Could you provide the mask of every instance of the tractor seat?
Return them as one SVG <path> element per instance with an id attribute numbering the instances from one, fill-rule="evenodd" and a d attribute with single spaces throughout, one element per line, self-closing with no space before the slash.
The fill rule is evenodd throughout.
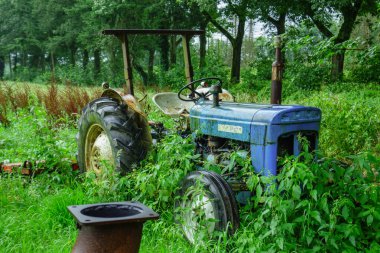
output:
<path id="1" fill-rule="evenodd" d="M 194 106 L 194 102 L 190 101 L 186 102 L 187 101 L 183 101 L 178 98 L 178 94 L 173 92 L 165 92 L 163 93 L 159 93 L 153 96 L 152 100 L 160 110 L 162 110 L 165 114 L 170 116 L 173 117 L 179 117 L 180 115 L 187 114 L 189 113 L 191 108 Z"/>

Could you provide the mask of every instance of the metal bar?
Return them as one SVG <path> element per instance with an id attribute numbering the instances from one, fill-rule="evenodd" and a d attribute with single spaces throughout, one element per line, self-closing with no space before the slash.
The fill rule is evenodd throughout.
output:
<path id="1" fill-rule="evenodd" d="M 10 163 L 4 162 L 6 163 L 0 163 L 0 173 L 11 173 L 15 172 L 19 169 L 21 169 L 21 174 L 24 175 L 40 174 L 41 173 L 46 169 L 45 161 L 43 160 L 41 161 L 37 161 L 33 163 L 29 161 L 25 161 L 22 163 Z M 71 163 L 72 170 L 74 171 L 79 170 L 79 166 L 78 166 L 77 162 L 68 160 L 70 159 L 62 159 L 62 161 L 67 161 Z"/>
<path id="2" fill-rule="evenodd" d="M 102 32 L 105 35 L 112 35 L 119 36 L 129 34 L 156 35 L 154 34 L 165 35 L 191 35 L 191 36 L 204 34 L 206 32 L 203 30 L 191 30 L 171 29 L 107 29 Z"/>
<path id="3" fill-rule="evenodd" d="M 282 83 L 283 65 L 281 55 L 281 37 L 276 35 L 274 43 L 276 50 L 276 58 L 272 65 L 272 72 L 271 91 L 271 104 L 281 104 Z"/>
<path id="4" fill-rule="evenodd" d="M 120 34 L 120 36 L 118 36 L 121 41 L 122 45 L 123 58 L 124 64 L 124 74 L 127 87 L 127 93 L 133 95 L 134 95 L 133 84 L 132 68 L 131 63 L 130 55 L 129 50 L 128 38 L 127 34 Z"/>

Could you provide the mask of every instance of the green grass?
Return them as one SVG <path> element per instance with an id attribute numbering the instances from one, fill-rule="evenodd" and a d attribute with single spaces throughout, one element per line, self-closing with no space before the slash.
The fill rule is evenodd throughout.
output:
<path id="1" fill-rule="evenodd" d="M 96 196 L 89 196 L 79 182 L 75 181 L 68 184 L 54 182 L 54 175 L 48 175 L 43 174 L 31 180 L 25 177 L 0 175 L 0 202 L 1 206 L 0 213 L 0 252 L 70 252 L 74 244 L 78 232 L 73 218 L 68 212 L 66 207 L 70 205 L 117 201 L 122 201 L 122 194 L 116 198 L 111 198 Z M 178 227 L 173 224 L 170 218 L 164 217 L 171 215 L 163 213 L 160 220 L 156 222 L 147 222 L 144 227 L 144 231 L 141 248 L 141 252 L 174 252 L 181 248 L 180 252 L 191 252 L 191 248 L 183 238 Z"/>
<path id="2" fill-rule="evenodd" d="M 248 184 L 254 193 L 256 202 L 241 208 L 241 227 L 230 240 L 222 233 L 215 240 L 190 246 L 183 237 L 179 227 L 173 220 L 175 193 L 178 183 L 187 172 L 194 169 L 194 161 L 198 159 L 192 152 L 192 144 L 174 135 L 166 139 L 161 146 L 144 161 L 142 167 L 123 178 L 110 172 L 101 180 L 93 180 L 92 175 L 79 175 L 70 171 L 69 163 L 62 158 L 75 158 L 76 146 L 75 140 L 76 128 L 75 119 L 69 117 L 51 118 L 42 107 L 33 102 L 28 108 L 6 113 L 12 125 L 6 127 L 0 124 L 0 161 L 7 159 L 16 162 L 34 158 L 47 161 L 49 167 L 57 170 L 31 178 L 17 175 L 0 174 L 0 252 L 70 252 L 78 232 L 73 218 L 65 208 L 70 205 L 129 200 L 138 200 L 151 207 L 162 215 L 159 220 L 146 222 L 140 252 L 285 252 L 289 251 L 302 252 L 345 250 L 349 252 L 360 251 L 375 252 L 379 249 L 380 229 L 378 174 L 380 165 L 380 91 L 377 85 L 367 85 L 357 88 L 357 84 L 338 84 L 334 86 L 325 86 L 321 91 L 284 93 L 284 103 L 295 103 L 320 107 L 324 113 L 320 137 L 320 148 L 327 160 L 320 165 L 307 160 L 288 159 L 282 178 L 285 183 L 281 191 L 272 190 L 272 195 L 257 189 L 263 189 L 265 182 L 254 174 L 249 174 Z M 235 87 L 238 101 L 265 102 L 270 91 L 266 88 L 252 95 L 246 93 L 246 87 Z M 173 128 L 176 122 L 162 114 L 148 99 L 149 119 L 164 121 L 166 127 Z M 334 157 L 340 157 L 350 164 L 343 168 Z M 296 169 L 306 173 L 295 176 L 290 173 Z M 298 190 L 299 185 L 308 186 L 302 191 Z M 363 173 L 370 176 L 363 178 Z M 306 216 L 304 220 L 297 219 Z"/>

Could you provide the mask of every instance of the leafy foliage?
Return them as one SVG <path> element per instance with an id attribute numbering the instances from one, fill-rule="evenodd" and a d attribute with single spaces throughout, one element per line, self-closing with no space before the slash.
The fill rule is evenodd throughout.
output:
<path id="1" fill-rule="evenodd" d="M 327 159 L 317 163 L 313 161 L 313 156 L 306 152 L 295 158 L 289 158 L 284 162 L 284 166 L 280 174 L 274 178 L 264 178 L 254 174 L 248 179 L 247 184 L 253 192 L 252 209 L 245 207 L 245 218 L 249 225 L 236 238 L 236 245 L 244 245 L 237 252 L 243 252 L 249 249 L 255 251 L 303 251 L 309 248 L 311 252 L 343 250 L 352 251 L 369 249 L 378 250 L 380 246 L 377 242 L 379 235 L 378 230 L 380 223 L 379 203 L 380 189 L 378 185 L 379 167 L 380 160 L 371 154 L 364 154 L 359 156 L 351 157 L 353 163 L 349 166 L 345 166 L 333 159 Z M 245 236 L 248 231 L 252 232 L 254 240 L 250 240 Z"/>
<path id="2" fill-rule="evenodd" d="M 46 160 L 49 167 L 55 167 L 56 171 L 29 178 L 16 175 L 0 174 L 0 203 L 2 207 L 0 214 L 0 232 L 3 236 L 0 242 L 0 248 L 7 252 L 34 252 L 38 251 L 69 252 L 74 243 L 77 232 L 74 221 L 67 211 L 66 205 L 131 200 L 137 200 L 151 207 L 161 214 L 160 221 L 146 223 L 140 252 L 165 252 L 169 251 L 194 252 L 228 252 L 348 251 L 379 251 L 380 208 L 379 203 L 380 195 L 379 178 L 380 158 L 378 110 L 372 110 L 379 106 L 378 85 L 341 84 L 322 85 L 320 91 L 306 92 L 300 91 L 296 94 L 286 94 L 286 101 L 318 106 L 323 110 L 323 120 L 320 135 L 320 150 L 328 156 L 318 161 L 314 161 L 314 154 L 308 153 L 306 143 L 301 156 L 285 158 L 282 162 L 283 168 L 276 178 L 265 178 L 253 173 L 251 169 L 251 161 L 243 159 L 236 152 L 231 155 L 231 164 L 225 168 L 217 168 L 211 164 L 204 163 L 203 168 L 227 172 L 238 164 L 242 169 L 241 173 L 252 193 L 250 204 L 240 207 L 241 227 L 230 239 L 225 233 L 217 233 L 213 240 L 205 241 L 192 247 L 182 238 L 180 229 L 173 221 L 174 203 L 177 197 L 176 193 L 180 180 L 189 172 L 195 169 L 201 158 L 195 153 L 191 138 L 183 138 L 175 134 L 169 135 L 157 145 L 148 158 L 137 168 L 125 177 L 121 177 L 106 163 L 102 175 L 88 173 L 80 175 L 71 171 L 68 161 L 61 158 L 73 158 L 76 149 L 75 140 L 76 129 L 74 121 L 64 112 L 59 116 L 48 115 L 48 110 L 36 101 L 37 96 L 34 86 L 30 85 L 30 96 L 24 108 L 20 106 L 13 107 L 9 96 L 1 97 L 0 106 L 6 108 L 9 125 L 0 124 L 0 160 L 9 159 L 16 161 L 33 158 Z M 269 95 L 263 84 L 256 87 L 262 89 L 259 94 L 247 96 L 247 86 L 235 86 L 238 100 L 245 99 L 261 102 Z M 173 122 L 148 106 L 152 118 L 164 121 L 166 126 L 174 126 Z M 71 94 L 77 91 L 57 86 L 58 90 Z"/>
<path id="3" fill-rule="evenodd" d="M 323 93 L 319 92 L 312 93 L 300 100 L 301 104 L 307 104 L 318 107 L 323 111 L 320 138 L 320 149 L 329 156 L 345 156 L 351 154 L 367 151 L 372 149 L 379 144 L 379 109 L 380 102 L 378 86 L 376 84 L 360 86 L 348 83 L 342 83 L 333 85 L 325 86 L 326 92 Z M 292 103 L 296 102 L 290 98 L 288 102 Z"/>

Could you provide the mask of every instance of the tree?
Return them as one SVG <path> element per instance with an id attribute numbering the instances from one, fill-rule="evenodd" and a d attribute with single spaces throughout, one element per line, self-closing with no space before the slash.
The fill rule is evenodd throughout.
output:
<path id="1" fill-rule="evenodd" d="M 305 14 L 310 18 L 321 33 L 327 38 L 332 39 L 335 48 L 335 52 L 332 57 L 332 68 L 331 70 L 332 78 L 337 80 L 341 78 L 343 74 L 344 62 L 344 58 L 346 50 L 341 44 L 349 40 L 358 16 L 370 11 L 376 11 L 376 0 L 348 0 L 344 1 L 332 0 L 324 0 L 320 1 L 308 0 L 299 0 L 299 5 Z M 338 14 L 341 22 L 341 24 L 336 33 L 330 28 L 336 14 Z"/>
<path id="2" fill-rule="evenodd" d="M 286 18 L 292 5 L 292 0 L 287 1 L 281 0 L 257 0 L 251 2 L 252 8 L 257 7 L 257 15 L 260 20 L 264 22 L 268 22 L 275 27 L 277 36 L 285 33 L 285 26 Z"/>
<path id="3" fill-rule="evenodd" d="M 250 12 L 250 0 L 238 0 L 212 1 L 196 0 L 208 21 L 214 25 L 223 35 L 227 37 L 232 46 L 233 50 L 232 62 L 231 67 L 231 74 L 230 79 L 232 83 L 236 83 L 240 81 L 241 53 L 245 29 L 245 24 L 247 19 Z M 229 31 L 229 27 L 233 26 L 234 19 L 237 21 L 237 26 L 236 33 Z"/>

